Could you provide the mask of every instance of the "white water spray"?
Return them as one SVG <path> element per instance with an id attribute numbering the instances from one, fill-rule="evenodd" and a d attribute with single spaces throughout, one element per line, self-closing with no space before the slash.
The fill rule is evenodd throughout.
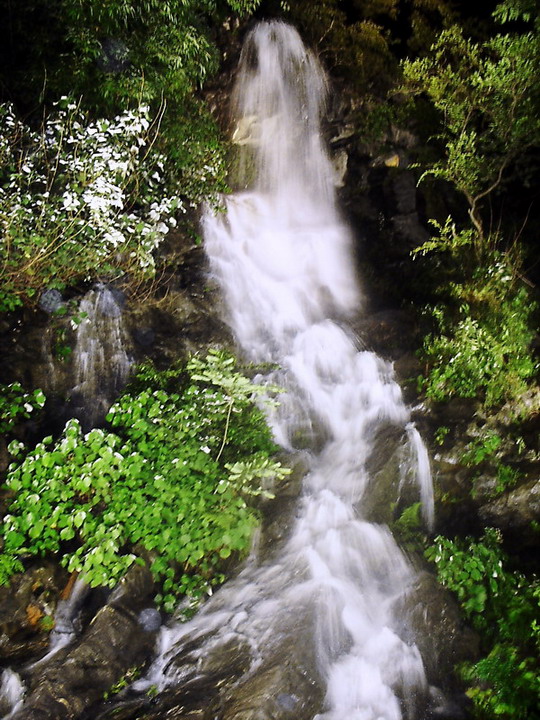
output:
<path id="1" fill-rule="evenodd" d="M 247 678 L 276 660 L 285 663 L 288 651 L 301 643 L 296 633 L 302 633 L 314 645 L 315 672 L 324 687 L 325 705 L 319 720 L 397 720 L 414 717 L 417 698 L 425 694 L 427 684 L 419 650 L 399 637 L 392 607 L 415 577 L 387 528 L 362 519 L 362 499 L 369 490 L 370 479 L 366 467 L 376 432 L 389 425 L 403 429 L 429 524 L 434 516 L 428 458 L 419 434 L 412 424 L 390 365 L 372 353 L 361 349 L 342 324 L 359 309 L 361 301 L 351 257 L 349 232 L 335 209 L 332 167 L 322 145 L 319 124 L 325 89 L 324 76 L 313 55 L 306 50 L 295 30 L 279 22 L 261 23 L 248 37 L 242 55 L 234 101 L 238 125 L 233 139 L 244 148 L 239 165 L 242 186 L 250 189 L 227 199 L 226 214 L 207 214 L 204 219 L 205 240 L 212 271 L 223 291 L 232 328 L 243 353 L 252 361 L 272 361 L 281 368 L 270 379 L 287 389 L 281 407 L 270 419 L 277 439 L 286 447 L 294 449 L 294 437 L 307 419 L 328 439 L 321 453 L 309 455 L 309 469 L 291 537 L 267 564 L 250 563 L 237 578 L 223 587 L 191 622 L 162 632 L 160 654 L 150 677 L 162 687 L 193 677 L 193 659 L 198 672 L 203 672 L 205 659 L 236 636 L 251 648 L 251 664 Z M 170 660 L 188 645 L 192 664 L 189 669 Z M 284 707 L 295 703 L 295 695 L 279 696 Z"/>
<path id="2" fill-rule="evenodd" d="M 29 669 L 33 669 L 45 663 L 62 649 L 71 643 L 76 637 L 75 621 L 85 599 L 91 588 L 81 579 L 77 577 L 67 598 L 60 599 L 57 606 L 54 618 L 54 626 L 49 635 L 49 646 L 48 651 L 41 659 L 29 666 Z"/>
<path id="3" fill-rule="evenodd" d="M 3 720 L 9 720 L 22 706 L 24 699 L 25 687 L 19 675 L 9 668 L 4 670 L 0 676 L 0 710 Z"/>

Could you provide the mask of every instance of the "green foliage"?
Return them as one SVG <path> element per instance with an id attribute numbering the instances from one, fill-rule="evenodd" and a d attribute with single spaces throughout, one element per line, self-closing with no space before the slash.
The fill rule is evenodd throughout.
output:
<path id="1" fill-rule="evenodd" d="M 440 252 L 449 253 L 453 256 L 459 258 L 462 254 L 463 249 L 467 249 L 474 245 L 475 233 L 471 228 L 465 229 L 458 231 L 451 217 L 448 217 L 443 225 L 434 219 L 430 219 L 429 222 L 437 232 L 432 235 L 428 241 L 413 249 L 412 254 L 414 258 L 417 255 L 425 255 L 432 252 Z"/>
<path id="2" fill-rule="evenodd" d="M 479 438 L 469 444 L 466 452 L 463 458 L 465 464 L 472 466 L 479 465 L 485 461 L 493 458 L 502 443 L 502 437 L 494 430 L 488 430 L 482 434 Z"/>
<path id="3" fill-rule="evenodd" d="M 0 385 L 0 433 L 5 435 L 10 433 L 17 422 L 30 416 L 36 410 L 43 408 L 46 399 L 44 394 L 40 388 L 27 393 L 18 382 L 7 385 Z"/>
<path id="4" fill-rule="evenodd" d="M 540 716 L 539 712 L 535 708 L 540 700 L 540 686 L 538 662 L 532 657 L 523 657 L 513 645 L 506 643 L 496 645 L 487 656 L 473 666 L 463 668 L 463 678 L 472 684 L 467 693 L 476 706 L 476 716 L 490 720 L 493 717 L 528 720 L 537 720 Z"/>
<path id="5" fill-rule="evenodd" d="M 0 585 L 7 584 L 13 574 L 23 571 L 24 567 L 19 558 L 9 554 L 0 553 Z"/>
<path id="6" fill-rule="evenodd" d="M 534 335 L 532 317 L 536 309 L 526 289 L 515 282 L 511 269 L 503 258 L 496 258 L 492 265 L 474 271 L 471 280 L 462 284 L 452 284 L 449 289 L 459 304 L 457 311 L 442 305 L 430 309 L 438 327 L 436 332 L 427 336 L 424 342 L 423 353 L 429 371 L 421 380 L 421 387 L 429 398 L 444 400 L 457 396 L 479 398 L 487 408 L 517 398 L 527 389 L 527 382 L 538 369 L 531 352 L 531 346 Z"/>
<path id="7" fill-rule="evenodd" d="M 529 0 L 507 0 L 498 7 L 495 16 L 500 21 L 521 19 L 525 22 L 478 43 L 469 39 L 459 26 L 450 27 L 440 34 L 427 56 L 403 62 L 405 84 L 402 90 L 414 96 L 427 97 L 440 115 L 437 142 L 443 156 L 430 164 L 421 179 L 431 176 L 445 181 L 462 194 L 467 202 L 471 224 L 459 227 L 450 216 L 444 223 L 432 220 L 435 232 L 432 238 L 414 250 L 412 254 L 436 254 L 441 301 L 430 309 L 436 330 L 425 339 L 423 351 L 427 374 L 419 381 L 427 396 L 443 401 L 456 396 L 476 398 L 488 408 L 507 401 L 515 401 L 527 388 L 537 369 L 532 350 L 535 304 L 530 291 L 522 281 L 520 253 L 517 238 L 511 241 L 501 232 L 486 232 L 483 211 L 486 202 L 498 192 L 517 161 L 540 142 L 540 86 L 536 69 L 540 58 L 540 24 L 533 20 Z"/>
<path id="8" fill-rule="evenodd" d="M 441 426 L 436 430 L 434 439 L 436 444 L 440 445 L 444 444 L 446 438 L 450 432 L 450 428 L 446 426 Z"/>
<path id="9" fill-rule="evenodd" d="M 203 199 L 226 190 L 226 148 L 214 119 L 196 91 L 218 70 L 217 31 L 232 13 L 243 16 L 254 11 L 261 0 L 64 0 L 52 4 L 45 0 L 22 0 L 17 3 L 4 3 L 0 48 L 0 96 L 11 99 L 23 117 L 29 117 L 29 128 L 20 123 L 11 108 L 2 109 L 0 222 L 4 236 L 0 259 L 6 270 L 0 309 L 11 310 L 37 294 L 43 284 L 53 287 L 125 272 L 152 273 L 153 251 L 167 231 L 167 224 L 175 208 L 195 207 Z M 82 111 L 70 106 L 50 115 L 51 108 L 63 96 L 75 97 Z M 103 205 L 98 219 L 97 207 L 84 197 L 99 186 L 92 196 Z M 42 133 L 34 130 L 43 116 L 45 121 Z"/>
<path id="10" fill-rule="evenodd" d="M 0 107 L 0 115 L 5 127 L 0 136 L 0 154 L 2 162 L 0 173 L 0 257 L 3 267 L 3 285 L 0 291 L 0 310 L 12 309 L 15 304 L 32 300 L 43 287 L 59 288 L 98 275 L 105 276 L 129 271 L 143 276 L 152 275 L 154 267 L 153 252 L 176 221 L 174 213 L 184 208 L 178 196 L 167 196 L 163 174 L 164 158 L 152 150 L 153 135 L 150 129 L 149 109 L 141 106 L 136 112 L 126 112 L 111 121 L 104 119 L 90 122 L 74 103 L 66 99 L 46 121 L 40 132 L 35 132 L 17 120 L 10 107 Z"/>
<path id="11" fill-rule="evenodd" d="M 435 31 L 440 29 L 448 20 L 451 14 L 449 4 L 443 0 L 413 0 L 404 4 L 394 0 L 352 0 L 346 4 L 337 0 L 321 0 L 314 2 L 307 0 L 298 1 L 290 4 L 287 16 L 301 31 L 304 37 L 319 48 L 325 63 L 333 72 L 345 78 L 348 84 L 361 93 L 381 97 L 389 87 L 395 84 L 398 75 L 396 55 L 410 50 L 417 52 L 427 49 L 433 40 Z M 396 46 L 400 48 L 396 54 Z"/>
<path id="12" fill-rule="evenodd" d="M 522 473 L 516 468 L 502 462 L 504 455 L 502 446 L 503 440 L 499 433 L 494 430 L 487 430 L 469 444 L 463 457 L 463 462 L 467 465 L 473 467 L 484 466 L 488 471 L 489 475 L 496 479 L 492 490 L 488 492 L 488 496 L 495 497 L 516 486 L 518 482 L 522 477 Z M 477 476 L 473 481 L 473 487 L 471 494 L 474 498 L 477 494 Z M 518 450 L 523 449 L 518 439 L 514 446 Z"/>
<path id="13" fill-rule="evenodd" d="M 133 666 L 126 671 L 119 680 L 112 685 L 109 690 L 104 693 L 103 697 L 106 701 L 126 688 L 141 676 L 142 672 L 142 666 Z"/>
<path id="14" fill-rule="evenodd" d="M 466 664 L 462 670 L 463 677 L 470 685 L 468 693 L 475 703 L 476 717 L 489 719 L 494 716 L 508 719 L 519 718 L 532 720 L 539 717 L 536 708 L 540 707 L 540 669 L 538 660 L 540 648 L 540 586 L 537 577 L 527 578 L 522 574 L 508 569 L 508 559 L 501 547 L 501 536 L 497 530 L 488 529 L 480 540 L 467 539 L 462 543 L 439 536 L 426 552 L 427 559 L 436 563 L 440 582 L 455 593 L 466 615 L 482 634 L 485 656 L 475 664 Z"/>
<path id="15" fill-rule="evenodd" d="M 449 181 L 466 197 L 472 222 L 476 230 L 474 239 L 476 252 L 480 255 L 492 239 L 485 233 L 481 210 L 486 198 L 498 188 L 510 163 L 540 141 L 540 87 L 537 70 L 540 58 L 539 28 L 538 24 L 527 31 L 498 34 L 482 43 L 476 43 L 466 38 L 461 27 L 454 26 L 442 32 L 433 45 L 428 56 L 403 63 L 405 91 L 414 94 L 426 94 L 442 116 L 439 139 L 444 145 L 445 157 L 431 166 L 425 173 Z M 507 19 L 517 16 L 516 3 L 503 3 L 497 11 L 498 18 Z"/>
<path id="16" fill-rule="evenodd" d="M 199 594 L 222 579 L 224 560 L 247 549 L 257 516 L 250 499 L 258 496 L 271 497 L 271 484 L 290 472 L 269 456 L 276 450 L 261 412 L 253 403 L 254 396 L 265 392 L 235 370 L 233 359 L 220 352 L 210 352 L 206 361 L 192 357 L 182 378 L 182 370 L 168 371 L 164 377 L 148 368 L 143 369 L 146 390 L 124 395 L 110 410 L 111 431 L 95 429 L 84 436 L 76 419 L 68 422 L 60 439 L 55 443 L 48 437 L 26 456 L 20 465 L 11 467 L 6 483 L 13 496 L 3 526 L 5 558 L 20 558 L 57 552 L 70 572 L 78 571 L 91 586 L 114 585 L 133 562 L 150 561 L 154 576 L 161 581 L 163 590 L 158 599 L 171 610 L 179 593 Z M 177 393 L 162 388 L 176 378 L 181 387 Z"/>
<path id="17" fill-rule="evenodd" d="M 324 0 L 316 3 L 309 2 L 291 3 L 288 18 L 297 26 L 308 41 L 318 45 L 325 63 L 332 71 L 343 76 L 359 90 L 363 92 L 372 92 L 386 86 L 397 65 L 388 46 L 388 35 L 382 26 L 374 19 L 369 7 L 354 13 L 354 21 L 350 22 L 337 0 Z M 384 3 L 383 13 L 395 15 L 396 9 L 394 0 Z"/>
<path id="18" fill-rule="evenodd" d="M 502 463 L 497 466 L 496 483 L 494 491 L 494 495 L 498 495 L 516 486 L 522 477 L 522 475 L 519 470 L 508 465 Z"/>
<path id="19" fill-rule="evenodd" d="M 3 12 L 6 22 L 4 82 L 12 97 L 20 97 L 33 103 L 40 95 L 54 98 L 67 93 L 85 96 L 85 102 L 100 113 L 117 112 L 133 103 L 152 102 L 181 103 L 187 94 L 203 83 L 217 69 L 218 51 L 213 39 L 213 31 L 231 12 L 243 15 L 253 12 L 261 0 L 81 0 L 63 0 L 52 5 L 46 0 L 22 0 L 18 4 L 8 3 Z M 25 42 L 25 53 L 21 53 L 20 42 Z M 46 17 L 47 23 L 35 24 Z"/>
<path id="20" fill-rule="evenodd" d="M 421 554 L 425 546 L 426 537 L 425 534 L 425 524 L 422 515 L 422 503 L 418 502 L 407 507 L 402 511 L 400 515 L 391 525 L 391 530 L 403 548 L 410 552 L 417 552 Z"/>

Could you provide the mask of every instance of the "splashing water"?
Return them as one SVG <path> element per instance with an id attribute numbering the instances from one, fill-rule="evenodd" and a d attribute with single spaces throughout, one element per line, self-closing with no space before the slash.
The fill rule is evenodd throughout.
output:
<path id="1" fill-rule="evenodd" d="M 304 667 L 315 666 L 306 672 L 320 688 L 324 706 L 318 720 L 396 720 L 413 716 L 428 686 L 418 648 L 400 638 L 391 608 L 415 577 L 387 528 L 362 518 L 362 500 L 369 491 L 371 479 L 365 465 L 377 432 L 386 425 L 397 426 L 408 440 L 409 456 L 421 493 L 427 524 L 433 521 L 433 503 L 429 465 L 425 448 L 404 404 L 390 365 L 369 351 L 360 350 L 343 323 L 360 308 L 361 301 L 350 252 L 351 239 L 335 208 L 332 167 L 321 142 L 319 122 L 323 109 L 325 78 L 313 55 L 306 50 L 295 30 L 277 21 L 259 24 L 249 35 L 242 54 L 234 99 L 237 127 L 232 139 L 242 147 L 238 170 L 243 191 L 227 199 L 226 213 L 204 217 L 205 240 L 212 271 L 223 290 L 231 327 L 244 354 L 252 361 L 271 361 L 280 367 L 268 378 L 287 389 L 280 406 L 269 419 L 279 443 L 293 451 L 299 429 L 316 426 L 326 441 L 321 452 L 308 454 L 309 468 L 291 536 L 261 565 L 254 558 L 236 579 L 224 586 L 191 622 L 162 631 L 160 653 L 150 677 L 162 687 L 202 675 L 208 658 L 235 639 L 250 649 L 250 663 L 237 688 L 277 664 L 290 667 L 289 657 L 308 645 Z M 297 701 L 295 688 L 275 689 L 274 718 L 290 717 Z M 235 711 L 225 717 L 256 717 Z"/>
<path id="2" fill-rule="evenodd" d="M 8 668 L 3 671 L 0 677 L 0 714 L 3 718 L 3 720 L 7 720 L 19 710 L 23 703 L 25 688 L 20 676 L 12 670 Z"/>
<path id="3" fill-rule="evenodd" d="M 80 610 L 81 606 L 90 590 L 90 587 L 81 579 L 77 578 L 72 586 L 71 591 L 68 597 L 60 599 L 57 606 L 54 618 L 54 626 L 49 635 L 49 646 L 48 651 L 41 659 L 29 666 L 29 669 L 33 669 L 43 664 L 74 640 L 76 636 L 75 621 Z"/>

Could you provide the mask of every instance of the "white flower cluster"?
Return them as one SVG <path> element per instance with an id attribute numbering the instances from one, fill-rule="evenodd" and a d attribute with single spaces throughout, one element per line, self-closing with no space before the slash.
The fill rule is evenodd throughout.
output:
<path id="1" fill-rule="evenodd" d="M 135 267 L 150 273 L 154 265 L 153 252 L 176 222 L 173 214 L 185 211 L 179 197 L 166 195 L 163 174 L 163 160 L 151 147 L 149 141 L 150 120 L 148 107 L 142 106 L 135 111 L 128 111 L 111 120 L 86 121 L 76 104 L 63 98 L 55 115 L 47 120 L 41 133 L 36 133 L 20 124 L 9 106 L 0 106 L 0 158 L 3 167 L 0 176 L 0 228 L 3 255 L 8 254 L 15 260 L 41 253 L 49 256 L 53 253 L 65 255 L 65 261 L 88 265 L 81 272 L 88 272 L 111 260 L 117 265 Z"/>

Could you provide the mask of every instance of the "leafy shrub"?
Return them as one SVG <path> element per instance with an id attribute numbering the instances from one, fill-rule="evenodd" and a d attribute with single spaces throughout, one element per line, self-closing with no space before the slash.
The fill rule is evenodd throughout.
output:
<path id="1" fill-rule="evenodd" d="M 308 41 L 316 44 L 327 67 L 347 80 L 347 84 L 364 95 L 371 93 L 379 98 L 398 77 L 396 55 L 401 56 L 408 51 L 425 51 L 433 41 L 435 32 L 445 24 L 451 12 L 447 0 L 411 0 L 405 4 L 397 0 L 354 0 L 344 3 L 339 0 L 297 0 L 287 6 L 285 16 L 297 25 Z"/>
<path id="2" fill-rule="evenodd" d="M 38 389 L 31 392 L 26 392 L 19 382 L 15 382 L 8 385 L 0 385 L 0 433 L 7 434 L 12 430 L 17 421 L 28 417 L 36 410 L 43 408 L 46 399 L 42 390 Z"/>
<path id="3" fill-rule="evenodd" d="M 441 124 L 438 139 L 444 144 L 444 157 L 431 165 L 426 174 L 446 180 L 462 193 L 469 206 L 469 214 L 476 231 L 474 247 L 479 258 L 493 239 L 485 231 L 482 210 L 487 198 L 500 187 L 504 175 L 516 158 L 538 143 L 540 136 L 540 125 L 538 109 L 538 72 L 540 23 L 531 21 L 537 14 L 518 10 L 519 2 L 507 0 L 499 5 L 494 15 L 501 23 L 520 16 L 523 21 L 509 32 L 497 34 L 478 44 L 466 37 L 462 28 L 453 26 L 443 31 L 432 46 L 427 57 L 403 61 L 405 91 L 416 95 L 426 94 L 440 114 Z"/>
<path id="4" fill-rule="evenodd" d="M 482 635 L 485 657 L 475 664 L 466 664 L 462 669 L 463 678 L 471 685 L 467 693 L 474 700 L 478 718 L 526 718 L 532 720 L 539 717 L 537 709 L 540 705 L 540 681 L 538 655 L 540 648 L 540 626 L 538 621 L 540 608 L 540 585 L 536 577 L 529 578 L 508 568 L 509 562 L 501 547 L 501 536 L 497 530 L 487 529 L 480 540 L 467 539 L 462 543 L 439 536 L 435 538 L 434 545 L 426 551 L 426 558 L 436 563 L 440 582 L 455 593 L 466 615 Z"/>
<path id="5" fill-rule="evenodd" d="M 145 391 L 125 394 L 109 411 L 110 431 L 95 429 L 84 436 L 76 419 L 68 422 L 58 442 L 46 437 L 18 466 L 12 466 L 5 485 L 14 494 L 3 524 L 4 545 L 3 562 L 9 566 L 13 559 L 58 552 L 64 567 L 80 573 L 91 586 L 114 585 L 133 562 L 149 561 L 155 577 L 162 582 L 163 592 L 158 598 L 171 610 L 178 593 L 198 594 L 221 580 L 224 563 L 231 555 L 244 553 L 258 517 L 249 500 L 256 496 L 270 496 L 270 484 L 290 472 L 269 456 L 276 450 L 261 411 L 253 404 L 253 397 L 265 391 L 235 370 L 233 359 L 219 352 L 211 352 L 205 362 L 193 357 L 182 380 L 182 370 L 168 371 L 164 377 L 148 367 L 143 370 Z M 178 392 L 162 389 L 175 380 L 183 385 Z"/>
<path id="6" fill-rule="evenodd" d="M 443 224 L 433 221 L 437 233 L 414 253 L 440 253 L 434 263 L 442 292 L 441 302 L 431 309 L 437 328 L 425 341 L 424 351 L 428 371 L 421 384 L 428 396 L 440 400 L 457 396 L 478 398 L 488 407 L 518 398 L 537 369 L 531 350 L 534 304 L 530 292 L 522 282 L 519 236 L 511 240 L 504 231 L 503 218 L 486 214 L 488 204 L 527 157 L 540 140 L 538 72 L 540 24 L 529 0 L 505 0 L 494 10 L 494 20 L 503 24 L 519 18 L 521 22 L 506 26 L 498 33 L 482 41 L 472 41 L 462 28 L 454 25 L 441 32 L 426 56 L 403 62 L 404 93 L 429 99 L 439 118 L 434 152 L 421 179 L 432 176 L 444 181 L 463 198 L 471 222 L 457 229 L 451 217 Z M 491 214 L 504 206 L 503 202 L 491 202 Z M 503 232 L 487 231 L 487 219 L 492 227 L 499 225 Z"/>
<path id="7" fill-rule="evenodd" d="M 94 276 L 129 271 L 144 275 L 152 274 L 154 265 L 153 252 L 175 222 L 174 212 L 183 209 L 179 198 L 166 196 L 163 175 L 163 159 L 152 150 L 148 107 L 124 113 L 111 121 L 105 119 L 89 122 L 73 102 L 64 99 L 55 113 L 46 120 L 41 132 L 35 132 L 18 121 L 9 105 L 0 108 L 0 117 L 5 129 L 0 135 L 0 156 L 3 168 L 0 172 L 0 251 L 4 272 L 3 286 L 0 294 L 0 310 L 10 309 L 35 294 L 44 287 L 57 288 Z"/>
<path id="8" fill-rule="evenodd" d="M 451 292 L 460 302 L 457 315 L 440 306 L 431 309 L 439 331 L 426 337 L 422 353 L 430 369 L 420 383 L 427 396 L 437 400 L 444 400 L 453 397 L 477 397 L 488 407 L 518 398 L 527 389 L 527 382 L 538 369 L 530 350 L 534 334 L 532 328 L 532 316 L 536 309 L 526 289 L 516 285 L 511 270 L 505 262 L 499 261 L 474 273 L 471 281 L 451 286 Z"/>
<path id="9" fill-rule="evenodd" d="M 66 0 L 52 4 L 47 0 L 22 0 L 5 7 L 6 30 L 0 52 L 2 86 L 17 103 L 29 104 L 34 110 L 38 98 L 47 102 L 69 92 L 78 97 L 84 95 L 86 104 L 101 114 L 117 113 L 120 108 L 131 107 L 134 100 L 148 102 L 164 100 L 168 104 L 176 98 L 181 102 L 188 92 L 194 91 L 215 71 L 219 55 L 215 42 L 215 30 L 232 13 L 243 15 L 253 12 L 261 0 L 91 0 Z"/>
<path id="10" fill-rule="evenodd" d="M 200 198 L 225 189 L 225 148 L 218 126 L 198 92 L 202 85 L 218 70 L 220 55 L 216 40 L 224 25 L 235 14 L 243 16 L 254 11 L 261 0 L 92 0 L 65 0 L 52 4 L 47 0 L 22 0 L 4 7 L 5 30 L 0 45 L 0 95 L 8 98 L 34 122 L 48 113 L 53 103 L 66 94 L 77 98 L 92 120 L 104 117 L 110 119 L 141 106 L 150 106 L 151 115 L 161 119 L 155 145 L 164 154 L 166 174 L 187 202 L 198 202 Z"/>

